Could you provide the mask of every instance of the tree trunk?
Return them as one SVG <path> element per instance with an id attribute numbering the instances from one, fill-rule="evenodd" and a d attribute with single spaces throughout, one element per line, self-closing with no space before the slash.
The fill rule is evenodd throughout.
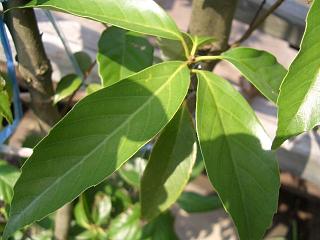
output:
<path id="1" fill-rule="evenodd" d="M 232 23 L 237 5 L 237 0 L 193 0 L 193 6 L 191 19 L 189 29 L 190 33 L 194 35 L 205 36 L 213 36 L 217 40 L 214 45 L 214 51 L 220 52 L 225 51 L 228 47 L 228 42 L 231 30 Z"/>
<path id="2" fill-rule="evenodd" d="M 19 64 L 19 71 L 26 84 L 31 95 L 31 105 L 32 109 L 38 118 L 43 129 L 48 132 L 50 128 L 61 118 L 57 109 L 53 104 L 53 100 L 52 97 L 54 93 L 51 76 L 52 74 L 52 70 L 50 62 L 46 55 L 37 24 L 36 18 L 33 9 L 15 9 L 8 12 L 5 17 L 16 47 L 17 55 L 17 60 Z M 12 0 L 8 2 L 7 7 L 10 8 L 22 0 Z"/>

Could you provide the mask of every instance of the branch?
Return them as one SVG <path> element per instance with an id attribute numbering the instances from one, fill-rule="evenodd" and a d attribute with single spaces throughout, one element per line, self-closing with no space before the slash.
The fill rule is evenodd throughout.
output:
<path id="1" fill-rule="evenodd" d="M 259 17 L 255 16 L 255 17 L 250 25 L 248 29 L 241 38 L 231 45 L 231 47 L 236 47 L 240 45 L 243 42 L 248 39 L 255 30 L 272 14 L 285 0 L 277 0 L 268 10 L 268 11 L 261 16 Z M 259 14 L 261 11 L 262 9 L 260 4 L 260 7 L 257 13 Z"/>

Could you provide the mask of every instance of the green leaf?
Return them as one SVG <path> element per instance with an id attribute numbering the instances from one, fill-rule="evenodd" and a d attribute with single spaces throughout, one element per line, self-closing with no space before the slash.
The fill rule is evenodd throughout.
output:
<path id="1" fill-rule="evenodd" d="M 175 232 L 174 225 L 174 218 L 169 211 L 168 211 L 160 215 L 159 215 L 159 216 L 151 222 L 145 226 L 144 226 L 142 235 L 141 239 L 144 240 L 177 240 L 178 238 Z"/>
<path id="2" fill-rule="evenodd" d="M 313 3 L 307 18 L 307 25 L 300 51 L 290 67 L 289 71 L 282 84 L 278 101 L 278 126 L 277 135 L 273 144 L 273 148 L 277 148 L 286 140 L 292 137 L 309 130 L 320 124 L 320 40 L 320 17 L 319 13 L 320 5 L 320 0 L 313 0 Z"/>
<path id="3" fill-rule="evenodd" d="M 213 42 L 217 41 L 216 40 L 214 37 L 206 36 L 193 36 L 193 41 L 197 48 L 200 48 L 205 45 L 210 44 Z"/>
<path id="4" fill-rule="evenodd" d="M 127 210 L 127 211 L 121 214 L 110 223 L 108 235 L 110 239 L 115 240 L 135 240 L 140 239 L 141 234 L 140 219 L 140 207 L 139 205 L 135 205 Z"/>
<path id="5" fill-rule="evenodd" d="M 56 92 L 54 96 L 54 101 L 55 105 L 57 103 L 63 99 L 73 94 L 81 85 L 82 84 L 82 80 L 78 75 L 74 74 L 71 74 L 67 75 L 60 80 L 57 86 Z"/>
<path id="6" fill-rule="evenodd" d="M 280 183 L 278 166 L 274 154 L 269 150 L 271 146 L 271 142 L 265 131 L 257 119 L 252 109 L 242 96 L 225 80 L 209 72 L 199 71 L 197 75 L 199 80 L 198 84 L 197 103 L 197 129 L 201 148 L 209 178 L 212 184 L 218 193 L 221 200 L 225 208 L 230 214 L 236 225 L 241 239 L 250 240 L 261 239 L 266 229 L 271 223 L 273 215 L 277 209 L 278 194 Z"/>
<path id="7" fill-rule="evenodd" d="M 101 192 L 98 192 L 95 196 L 92 212 L 92 218 L 95 224 L 98 225 L 103 225 L 107 224 L 109 219 L 112 208 L 112 203 L 110 197 L 105 194 Z"/>
<path id="8" fill-rule="evenodd" d="M 153 1 L 147 0 L 88 0 L 74 0 L 70 1 L 52 0 L 33 0 L 25 4 L 19 4 L 20 7 L 34 7 L 43 8 L 61 11 L 109 24 L 136 32 L 170 39 L 181 40 L 181 35 L 174 21 L 168 16 L 166 12 Z"/>
<path id="9" fill-rule="evenodd" d="M 89 95 L 103 88 L 101 85 L 102 84 L 93 83 L 91 84 L 89 84 L 86 89 L 86 91 L 87 95 Z"/>
<path id="10" fill-rule="evenodd" d="M 157 42 L 160 48 L 161 52 L 161 58 L 164 60 L 179 60 L 183 61 L 187 60 L 185 55 L 185 51 L 181 41 L 159 38 Z M 193 45 L 192 38 L 190 35 L 186 33 L 182 33 L 182 36 L 187 45 L 187 46 L 189 50 L 189 53 Z"/>
<path id="11" fill-rule="evenodd" d="M 89 208 L 86 200 L 86 196 L 83 194 L 82 194 L 79 199 L 79 201 L 76 205 L 74 209 L 74 213 L 75 219 L 78 225 L 86 229 L 90 229 L 90 224 L 91 222 L 89 216 Z"/>
<path id="12" fill-rule="evenodd" d="M 282 65 L 278 63 L 276 58 L 272 55 L 266 51 L 262 51 L 250 48 L 241 48 L 232 49 L 226 52 L 221 55 L 222 58 L 228 61 L 236 67 L 246 78 L 249 81 L 267 98 L 273 102 L 276 103 L 279 92 L 280 85 L 287 72 L 287 71 Z"/>
<path id="13" fill-rule="evenodd" d="M 13 122 L 13 118 L 12 113 L 10 107 L 11 105 L 8 94 L 7 93 L 5 90 L 0 90 L 0 115 L 4 117 L 10 124 Z"/>
<path id="14" fill-rule="evenodd" d="M 84 190 L 100 182 L 118 169 L 143 146 L 151 139 L 168 123 L 178 110 L 187 93 L 189 85 L 189 70 L 184 62 L 168 62 L 153 66 L 122 81 L 108 88 L 104 88 L 80 101 L 51 131 L 48 136 L 41 141 L 34 150 L 33 154 L 23 166 L 22 174 L 15 186 L 15 191 L 11 211 L 11 215 L 4 234 L 5 240 L 11 233 L 24 226 L 42 218 L 72 200 Z"/>
<path id="15" fill-rule="evenodd" d="M 188 182 L 196 159 L 197 147 L 196 139 L 191 117 L 186 106 L 184 104 L 181 109 L 163 131 L 156 143 L 154 147 L 141 181 L 141 194 L 140 192 L 142 217 L 147 220 L 151 220 L 161 213 L 168 209 L 177 200 Z"/>
<path id="16" fill-rule="evenodd" d="M 0 160 L 0 200 L 3 201 L 8 204 L 10 203 L 13 195 L 13 187 L 18 178 L 20 174 L 19 170 L 14 167 L 9 165 L 5 162 L 2 160 Z"/>
<path id="17" fill-rule="evenodd" d="M 125 164 L 123 166 L 118 172 L 122 179 L 130 185 L 136 188 L 140 188 L 140 180 L 144 170 L 145 170 L 146 164 L 146 160 L 140 157 L 137 157 L 129 161 Z"/>
<path id="18" fill-rule="evenodd" d="M 93 63 L 91 58 L 89 54 L 83 51 L 79 51 L 79 52 L 74 53 L 74 56 L 83 74 L 84 74 L 88 71 L 92 64 Z"/>
<path id="19" fill-rule="evenodd" d="M 111 85 L 123 79 L 152 65 L 153 61 L 153 48 L 146 38 L 139 34 L 131 32 L 115 27 L 110 27 L 102 33 L 98 45 L 97 61 L 99 65 L 99 74 L 102 80 L 102 84 L 106 87 Z"/>
<path id="20" fill-rule="evenodd" d="M 192 192 L 183 192 L 178 200 L 178 202 L 179 206 L 187 212 L 192 213 L 207 212 L 222 208 L 223 206 L 218 196 L 216 195 L 211 195 L 205 196 Z"/>

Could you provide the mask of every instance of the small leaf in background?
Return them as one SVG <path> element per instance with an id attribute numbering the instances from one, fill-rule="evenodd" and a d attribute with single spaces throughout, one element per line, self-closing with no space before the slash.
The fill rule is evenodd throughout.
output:
<path id="1" fill-rule="evenodd" d="M 103 225 L 107 224 L 111 213 L 112 207 L 112 203 L 110 197 L 105 194 L 101 192 L 98 192 L 95 196 L 95 198 L 92 209 L 92 218 L 95 224 L 100 226 Z"/>
<path id="2" fill-rule="evenodd" d="M 99 66 L 99 74 L 102 80 L 102 84 L 106 87 L 111 85 L 123 79 L 152 65 L 153 61 L 153 47 L 146 38 L 142 35 L 124 30 L 116 27 L 110 27 L 102 33 L 98 45 L 97 61 Z"/>
<path id="3" fill-rule="evenodd" d="M 138 205 L 134 205 L 123 213 L 122 213 L 112 220 L 107 232 L 109 238 L 113 240 L 135 240 L 140 239 L 141 233 L 140 212 L 140 206 Z"/>
<path id="4" fill-rule="evenodd" d="M 193 213 L 206 212 L 213 211 L 218 209 L 223 208 L 223 206 L 220 199 L 219 199 L 218 195 L 210 195 L 206 196 L 202 195 L 192 192 L 183 192 L 179 198 L 178 201 L 179 206 L 184 210 L 189 213 Z"/>
<path id="5" fill-rule="evenodd" d="M 216 41 L 217 40 L 213 37 L 203 36 L 192 36 L 193 43 L 196 47 L 196 49 L 200 48 L 208 44 L 210 44 Z"/>
<path id="6" fill-rule="evenodd" d="M 198 71 L 197 75 L 198 79 L 197 105 L 196 116 L 197 127 L 200 144 L 205 163 L 208 176 L 226 209 L 234 221 L 241 239 L 250 240 L 261 239 L 264 233 L 271 223 L 274 214 L 277 210 L 280 182 L 279 171 L 277 161 L 274 153 L 270 150 L 271 146 L 271 141 L 269 137 L 255 115 L 254 111 L 238 91 L 234 89 L 230 83 L 214 74 L 206 71 Z"/>
<path id="7" fill-rule="evenodd" d="M 174 204 L 181 194 L 189 179 L 196 159 L 197 151 L 197 144 L 191 116 L 184 103 L 180 110 L 173 119 L 162 132 L 154 147 L 141 181 L 141 190 L 140 194 L 141 202 L 142 217 L 147 220 L 151 220 Z"/>
<path id="8" fill-rule="evenodd" d="M 4 90 L 0 90 L 0 115 L 4 117 L 10 124 L 13 122 L 13 117 L 10 106 L 11 106 L 11 101 L 10 103 L 9 97 L 6 91 Z"/>
<path id="9" fill-rule="evenodd" d="M 22 173 L 15 187 L 15 191 L 10 212 L 11 216 L 4 232 L 4 239 L 8 238 L 10 234 L 22 227 L 44 217 L 75 198 L 83 191 L 101 182 L 119 168 L 142 147 L 161 131 L 174 116 L 179 109 L 188 91 L 190 80 L 189 70 L 184 62 L 168 62 L 155 65 L 107 88 L 102 89 L 95 93 L 86 97 L 77 104 L 50 132 L 34 149 L 33 155 L 27 160 L 23 167 Z"/>
<path id="10" fill-rule="evenodd" d="M 276 103 L 281 83 L 287 72 L 287 71 L 282 65 L 278 63 L 276 58 L 268 52 L 254 49 L 250 48 L 245 48 L 242 47 L 238 48 L 234 48 L 226 52 L 221 55 L 222 59 L 226 60 L 235 66 L 242 74 L 249 81 L 267 98 L 273 102 Z"/>
<path id="11" fill-rule="evenodd" d="M 60 80 L 57 86 L 56 92 L 54 98 L 54 102 L 55 104 L 62 100 L 63 99 L 71 95 L 81 86 L 82 82 L 82 80 L 78 75 L 74 74 L 71 74 L 67 75 Z"/>
<path id="12" fill-rule="evenodd" d="M 147 163 L 146 159 L 139 157 L 137 157 L 132 159 L 125 164 L 124 164 L 122 168 L 120 168 L 118 172 L 122 179 L 126 182 L 133 187 L 138 188 L 140 188 L 140 180 Z"/>
<path id="13" fill-rule="evenodd" d="M 181 41 L 166 39 L 162 38 L 158 38 L 157 42 L 160 48 L 160 52 L 162 60 L 179 60 L 184 61 L 187 59 L 186 58 L 183 46 L 181 42 Z M 193 44 L 192 39 L 190 35 L 186 33 L 182 33 L 184 39 L 190 52 Z"/>
<path id="14" fill-rule="evenodd" d="M 87 70 L 88 71 L 92 64 L 93 63 L 91 58 L 89 54 L 83 51 L 78 52 L 74 53 L 74 56 L 83 74 L 86 74 Z"/>
<path id="15" fill-rule="evenodd" d="M 307 17 L 307 25 L 302 42 L 300 51 L 290 67 L 288 73 L 281 86 L 279 99 L 278 100 L 278 126 L 277 135 L 273 144 L 273 148 L 278 148 L 285 140 L 310 130 L 320 124 L 320 40 L 320 19 L 319 14 L 320 4 L 320 0 L 313 0 L 312 6 Z"/>
<path id="16" fill-rule="evenodd" d="M 78 225 L 86 229 L 90 229 L 91 222 L 89 208 L 88 204 L 86 200 L 86 196 L 83 194 L 82 194 L 79 199 L 79 200 L 74 209 L 74 213 L 75 219 Z"/>
<path id="17" fill-rule="evenodd" d="M 6 204 L 10 204 L 13 194 L 13 187 L 18 178 L 20 174 L 19 170 L 16 168 L 10 165 L 3 160 L 0 160 L 0 200 L 5 202 Z"/>
<path id="18" fill-rule="evenodd" d="M 25 4 L 21 3 L 17 3 L 17 6 L 22 7 L 35 7 L 56 10 L 80 16 L 116 26 L 136 32 L 170 39 L 181 40 L 181 34 L 173 19 L 154 1 L 138 0 L 90 0 L 90 3 L 86 0 L 73 0 L 68 2 L 59 0 L 31 0 Z"/>
<path id="19" fill-rule="evenodd" d="M 151 222 L 144 226 L 142 231 L 142 235 L 141 239 L 144 240 L 177 240 L 178 238 L 175 232 L 174 225 L 174 218 L 171 213 L 168 211 L 160 215 Z"/>
<path id="20" fill-rule="evenodd" d="M 93 83 L 92 84 L 88 84 L 87 89 L 86 87 L 86 91 L 87 95 L 89 95 L 103 88 L 101 84 Z"/>

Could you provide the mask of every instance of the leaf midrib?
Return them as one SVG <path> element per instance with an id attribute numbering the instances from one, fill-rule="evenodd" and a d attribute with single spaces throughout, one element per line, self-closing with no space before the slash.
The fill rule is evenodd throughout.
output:
<path id="1" fill-rule="evenodd" d="M 158 93 L 162 91 L 182 69 L 185 65 L 186 64 L 181 64 L 181 65 L 172 75 L 167 81 L 166 83 L 162 85 L 159 89 L 155 91 L 153 95 L 142 105 L 129 117 L 111 134 L 105 139 L 100 143 L 81 160 L 67 171 L 66 170 L 65 174 L 55 180 L 52 185 L 43 192 L 36 197 L 29 205 L 17 214 L 14 215 L 16 216 L 20 216 L 24 214 L 29 211 L 29 209 L 41 199 L 43 195 L 44 195 L 49 191 L 51 190 L 52 186 L 54 186 L 59 183 L 62 179 L 79 166 L 81 166 L 83 162 L 91 156 L 98 149 L 103 145 L 112 137 L 119 131 L 146 106 L 158 95 Z M 20 218 L 16 218 L 12 222 L 17 222 Z"/>

